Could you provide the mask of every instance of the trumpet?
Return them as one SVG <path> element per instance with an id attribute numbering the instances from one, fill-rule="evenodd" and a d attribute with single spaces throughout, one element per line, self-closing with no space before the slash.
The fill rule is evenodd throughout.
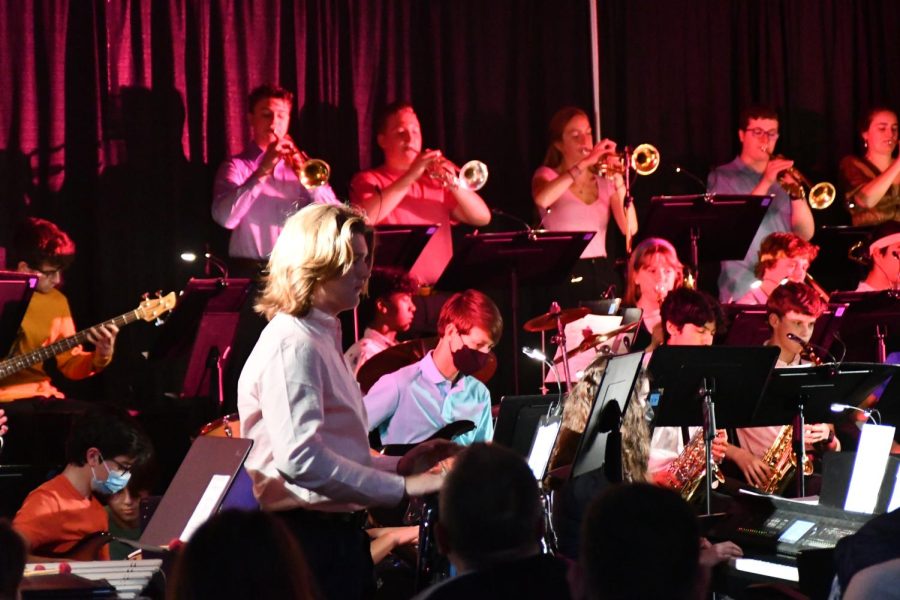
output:
<path id="1" fill-rule="evenodd" d="M 791 198 L 807 199 L 811 208 L 818 210 L 825 209 L 833 203 L 836 197 L 836 190 L 834 185 L 828 182 L 821 182 L 814 185 L 796 167 L 791 167 L 778 174 L 778 182 Z M 773 159 L 787 159 L 782 155 L 772 156 Z M 787 177 L 793 178 L 791 182 Z"/>
<path id="2" fill-rule="evenodd" d="M 301 183 L 306 189 L 311 190 L 320 187 L 328 182 L 330 175 L 330 167 L 328 163 L 321 159 L 311 158 L 304 152 L 298 149 L 290 136 L 286 134 L 283 139 L 289 142 L 290 146 L 289 150 L 282 155 L 285 163 L 295 174 Z"/>
<path id="3" fill-rule="evenodd" d="M 440 158 L 430 163 L 426 171 L 429 177 L 440 183 L 443 187 L 453 189 L 461 189 L 469 191 L 476 191 L 482 188 L 486 183 L 489 175 L 487 166 L 483 162 L 476 160 L 469 161 L 457 170 L 456 166 L 448 160 Z"/>
<path id="4" fill-rule="evenodd" d="M 638 146 L 629 157 L 625 152 L 607 153 L 601 155 L 597 163 L 588 168 L 591 172 L 611 179 L 616 175 L 623 175 L 628 169 L 632 169 L 639 175 L 649 175 L 656 171 L 660 163 L 660 154 L 656 147 L 647 142 Z"/>

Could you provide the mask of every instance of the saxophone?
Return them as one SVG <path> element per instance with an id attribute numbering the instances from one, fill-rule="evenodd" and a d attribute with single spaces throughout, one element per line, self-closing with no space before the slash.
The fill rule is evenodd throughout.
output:
<path id="1" fill-rule="evenodd" d="M 668 467 L 666 480 L 669 487 L 679 492 L 683 499 L 691 502 L 706 473 L 706 455 L 704 433 L 702 427 L 692 437 L 681 453 Z M 711 483 L 713 488 L 724 482 L 724 477 L 714 461 L 712 467 L 714 479 Z"/>
<path id="2" fill-rule="evenodd" d="M 771 470 L 771 477 L 759 488 L 762 493 L 773 494 L 782 492 L 788 476 L 796 468 L 797 462 L 796 453 L 792 450 L 793 425 L 784 425 L 773 443 L 766 452 L 762 459 Z M 804 475 L 811 475 L 813 471 L 813 463 L 806 455 L 803 466 Z"/>

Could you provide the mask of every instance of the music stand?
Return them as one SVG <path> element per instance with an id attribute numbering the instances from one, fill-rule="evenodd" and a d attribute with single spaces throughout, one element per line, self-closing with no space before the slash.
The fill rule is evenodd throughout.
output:
<path id="1" fill-rule="evenodd" d="M 614 356 L 610 358 L 595 397 L 584 431 L 579 441 L 569 478 L 574 478 L 604 467 L 607 479 L 611 482 L 621 482 L 623 478 L 621 458 L 621 435 L 620 430 L 622 419 L 627 409 L 635 383 L 643 361 L 644 352 Z"/>
<path id="2" fill-rule="evenodd" d="M 186 398 L 210 397 L 216 400 L 221 411 L 224 401 L 222 385 L 222 375 L 227 365 L 240 313 L 252 285 L 250 278 L 202 279 L 191 278 L 180 296 L 178 304 L 163 326 L 162 331 L 150 354 L 152 359 L 181 357 L 190 352 L 180 396 Z"/>
<path id="3" fill-rule="evenodd" d="M 832 294 L 831 301 L 849 304 L 840 333 L 840 338 L 847 346 L 847 360 L 863 362 L 884 362 L 886 355 L 892 351 L 900 349 L 900 294 L 892 290 L 876 292 L 841 292 Z"/>
<path id="4" fill-rule="evenodd" d="M 37 284 L 38 276 L 33 274 L 0 270 L 0 350 L 6 355 L 16 338 L 21 322 Z"/>
<path id="5" fill-rule="evenodd" d="M 395 267 L 406 272 L 410 270 L 431 238 L 438 231 L 439 225 L 379 225 L 374 228 L 375 249 L 374 254 L 374 267 Z"/>
<path id="6" fill-rule="evenodd" d="M 728 195 L 709 193 L 697 195 L 669 196 L 653 196 L 644 224 L 641 228 L 640 238 L 658 237 L 668 240 L 675 246 L 680 256 L 689 256 L 695 279 L 698 275 L 700 261 L 744 260 L 765 214 L 774 199 L 774 195 Z M 700 239 L 704 242 L 701 250 Z"/>
<path id="7" fill-rule="evenodd" d="M 750 427 L 793 424 L 794 439 L 793 443 L 798 465 L 803 465 L 806 457 L 803 427 L 807 421 L 815 423 L 834 423 L 837 417 L 830 409 L 832 403 L 842 403 L 857 406 L 896 370 L 894 366 L 868 363 L 844 363 L 805 367 L 788 367 L 773 371 L 766 391 L 755 409 Z M 797 492 L 799 497 L 805 496 L 805 476 L 801 467 L 797 468 Z"/>
<path id="8" fill-rule="evenodd" d="M 596 232 L 581 232 L 518 231 L 481 234 L 477 233 L 455 236 L 453 258 L 438 281 L 438 286 L 449 290 L 492 285 L 508 287 L 511 295 L 513 372 L 515 394 L 519 392 L 519 345 L 518 338 L 519 322 L 518 291 L 521 284 L 550 285 L 564 281 Z"/>
<path id="9" fill-rule="evenodd" d="M 527 395 L 523 396 L 505 396 L 501 398 L 498 415 L 493 437 L 493 442 L 511 449 L 521 456 L 526 457 L 532 445 L 541 417 L 545 416 L 556 399 L 556 395 Z"/>
<path id="10" fill-rule="evenodd" d="M 704 426 L 706 445 L 706 514 L 711 514 L 711 478 L 708 474 L 712 472 L 711 442 L 715 437 L 717 428 L 746 427 L 752 422 L 753 411 L 762 395 L 779 353 L 778 347 L 663 346 L 654 351 L 648 367 L 651 380 L 651 391 L 648 402 L 654 413 L 652 425 L 658 427 Z M 713 395 L 724 400 L 717 407 L 713 401 Z"/>
<path id="11" fill-rule="evenodd" d="M 727 332 L 721 341 L 726 346 L 750 346 L 761 345 L 771 338 L 772 330 L 768 323 L 766 305 L 723 304 L 722 308 L 728 323 Z M 817 318 L 813 333 L 808 343 L 818 351 L 830 355 L 830 349 L 837 333 L 840 329 L 843 317 L 848 307 L 846 303 L 831 303 L 822 314 Z"/>

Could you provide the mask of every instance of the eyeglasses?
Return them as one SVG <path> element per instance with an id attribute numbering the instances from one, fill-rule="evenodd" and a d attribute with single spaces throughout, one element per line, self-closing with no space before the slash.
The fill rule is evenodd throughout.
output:
<path id="1" fill-rule="evenodd" d="M 744 131 L 758 138 L 766 137 L 767 138 L 778 138 L 779 134 L 778 130 L 771 130 L 767 131 L 760 128 L 751 128 Z"/>
<path id="2" fill-rule="evenodd" d="M 58 268 L 52 269 L 34 269 L 34 272 L 47 278 L 51 279 L 56 276 L 61 274 L 62 269 Z"/>
<path id="3" fill-rule="evenodd" d="M 118 471 L 119 471 L 123 474 L 130 472 L 134 465 L 124 465 L 118 461 L 114 459 L 104 459 L 104 461 L 112 462 L 116 466 Z M 102 460 L 102 455 L 101 458 Z"/>

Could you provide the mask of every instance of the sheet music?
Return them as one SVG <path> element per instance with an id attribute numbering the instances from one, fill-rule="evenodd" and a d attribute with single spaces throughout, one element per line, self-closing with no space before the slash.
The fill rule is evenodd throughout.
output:
<path id="1" fill-rule="evenodd" d="M 182 541 L 187 542 L 192 535 L 211 515 L 216 508 L 220 499 L 226 491 L 231 478 L 227 475 L 216 474 L 212 476 L 208 485 L 179 538 Z"/>
<path id="2" fill-rule="evenodd" d="M 617 328 L 621 323 L 623 317 L 615 315 L 599 315 L 589 314 L 565 325 L 566 345 L 568 351 L 575 350 L 582 342 L 587 335 L 603 333 Z M 580 379 L 580 373 L 587 368 L 597 355 L 596 350 L 590 350 L 581 353 L 569 359 L 570 372 L 573 383 Z M 548 370 L 545 380 L 548 383 L 555 383 L 556 379 L 552 370 Z M 560 377 L 564 379 L 565 375 L 562 362 L 556 365 Z M 614 344 L 618 344 L 620 339 L 610 339 L 607 343 L 612 348 Z M 557 349 L 554 361 L 562 356 L 561 349 Z"/>
<path id="3" fill-rule="evenodd" d="M 844 507 L 845 510 L 863 513 L 872 514 L 876 506 L 885 470 L 893 441 L 895 428 L 891 426 L 878 425 L 867 423 L 863 427 Z"/>

